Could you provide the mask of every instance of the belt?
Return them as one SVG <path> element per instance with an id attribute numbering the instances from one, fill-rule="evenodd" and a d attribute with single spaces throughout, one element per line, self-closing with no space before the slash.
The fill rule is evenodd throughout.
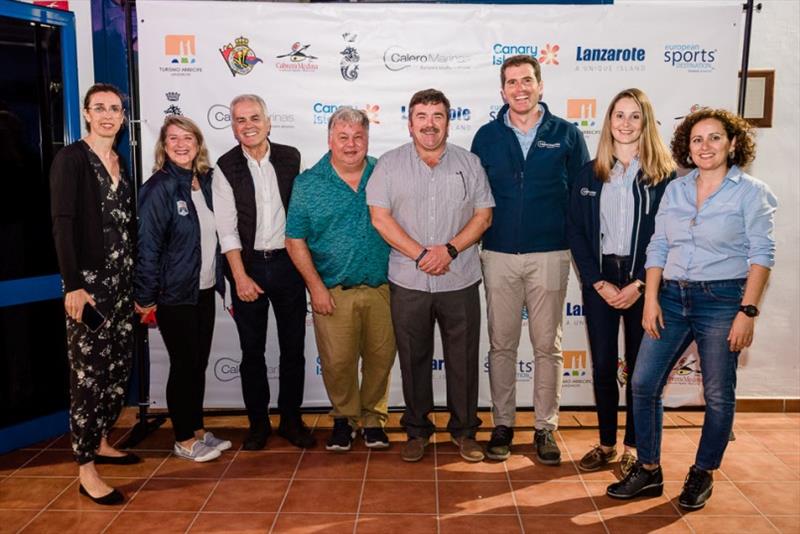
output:
<path id="1" fill-rule="evenodd" d="M 699 281 L 682 280 L 662 279 L 662 286 L 671 286 L 683 288 L 698 287 L 703 288 L 724 285 L 740 285 L 746 283 L 746 278 L 740 279 L 729 279 L 721 280 Z"/>
<path id="2" fill-rule="evenodd" d="M 259 250 L 253 250 L 252 255 L 253 258 L 258 259 L 270 260 L 287 254 L 286 248 L 279 248 L 281 249 Z"/>
<path id="3" fill-rule="evenodd" d="M 367 284 L 346 285 L 342 284 L 337 285 L 332 287 L 336 288 L 337 287 L 344 291 L 356 288 L 368 288 L 375 289 L 381 287 L 382 284 L 375 286 Z"/>

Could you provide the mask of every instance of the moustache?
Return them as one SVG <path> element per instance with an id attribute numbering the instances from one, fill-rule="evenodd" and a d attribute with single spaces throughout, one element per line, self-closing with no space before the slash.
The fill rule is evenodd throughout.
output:
<path id="1" fill-rule="evenodd" d="M 429 128 L 425 128 L 421 130 L 421 133 L 426 134 L 435 134 L 440 132 L 440 129 L 439 129 L 435 127 L 431 127 Z"/>

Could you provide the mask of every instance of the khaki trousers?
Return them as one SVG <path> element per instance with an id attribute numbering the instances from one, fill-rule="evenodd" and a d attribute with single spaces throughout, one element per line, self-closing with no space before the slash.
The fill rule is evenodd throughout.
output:
<path id="1" fill-rule="evenodd" d="M 313 316 L 317 346 L 321 363 L 323 380 L 332 406 L 331 416 L 335 418 L 347 418 L 355 429 L 360 423 L 364 428 L 385 426 L 388 415 L 388 392 L 390 372 L 395 358 L 396 348 L 391 316 L 388 283 L 377 288 L 358 286 L 348 289 L 337 286 L 330 290 L 336 306 L 332 315 L 326 316 L 317 314 Z M 361 362 L 361 382 L 359 385 L 359 358 Z"/>
<path id="2" fill-rule="evenodd" d="M 487 305 L 488 325 L 490 342 L 489 369 L 494 421 L 495 425 L 514 426 L 516 405 L 517 353 L 521 333 L 523 304 L 527 307 L 529 336 L 534 350 L 534 386 L 535 428 L 553 430 L 557 428 L 563 369 L 563 357 L 561 349 L 563 308 L 565 299 L 571 258 L 569 250 L 523 254 L 509 254 L 483 250 L 481 254 Z"/>

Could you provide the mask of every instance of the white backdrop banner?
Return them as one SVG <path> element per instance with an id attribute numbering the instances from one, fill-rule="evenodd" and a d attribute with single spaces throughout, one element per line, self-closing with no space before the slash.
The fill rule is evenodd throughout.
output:
<path id="1" fill-rule="evenodd" d="M 408 141 L 407 104 L 414 91 L 430 87 L 442 90 L 452 102 L 449 141 L 468 148 L 478 127 L 494 118 L 501 106 L 499 66 L 507 56 L 523 53 L 536 57 L 542 66 L 543 98 L 553 113 L 574 122 L 582 131 L 593 154 L 608 101 L 621 89 L 638 86 L 653 100 L 663 137 L 668 141 L 681 117 L 700 106 L 736 108 L 741 8 L 739 3 L 705 5 L 700 3 L 593 6 L 422 5 L 418 4 L 349 5 L 139 0 L 137 4 L 140 99 L 144 169 L 152 167 L 154 143 L 166 114 L 180 113 L 195 120 L 204 131 L 213 161 L 234 145 L 228 103 L 239 93 L 257 93 L 266 100 L 272 123 L 271 140 L 298 147 L 308 168 L 327 151 L 327 119 L 340 106 L 349 105 L 366 110 L 370 120 L 370 154 L 377 156 Z M 564 310 L 564 405 L 592 405 L 591 368 L 579 287 L 573 274 Z M 235 325 L 220 300 L 207 378 L 206 407 L 242 407 L 238 369 L 240 350 Z M 701 401 L 699 364 L 692 348 L 679 360 L 667 391 L 667 405 L 695 404 Z M 309 314 L 307 322 L 305 406 L 328 406 Z M 168 358 L 158 330 L 150 330 L 151 373 L 150 394 L 152 406 L 164 406 Z M 518 406 L 532 405 L 532 350 L 525 323 L 519 349 Z M 272 392 L 277 392 L 278 350 L 274 317 L 270 317 L 266 355 Z M 436 404 L 445 405 L 444 366 L 439 340 L 432 368 Z M 480 405 L 490 406 L 487 360 L 488 336 L 484 327 L 481 342 Z M 390 405 L 403 405 L 398 364 L 392 375 Z"/>

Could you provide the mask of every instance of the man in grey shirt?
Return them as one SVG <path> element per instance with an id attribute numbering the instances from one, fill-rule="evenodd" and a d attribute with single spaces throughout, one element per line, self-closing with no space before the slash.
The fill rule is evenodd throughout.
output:
<path id="1" fill-rule="evenodd" d="M 481 461 L 485 454 L 473 438 L 481 420 L 477 417 L 480 323 L 479 287 L 481 272 L 476 243 L 491 223 L 494 202 L 485 173 L 478 158 L 465 149 L 447 143 L 450 107 L 448 99 L 438 90 L 428 89 L 414 93 L 409 105 L 409 131 L 413 141 L 387 153 L 379 159 L 367 188 L 367 199 L 373 225 L 391 247 L 388 276 L 390 283 L 392 316 L 401 368 L 406 409 L 401 420 L 409 438 L 401 453 L 403 461 L 419 461 L 435 428 L 428 416 L 433 408 L 432 370 L 434 323 L 438 321 L 442 340 L 447 380 L 447 404 L 451 414 L 448 429 L 463 458 L 468 461 Z"/>

